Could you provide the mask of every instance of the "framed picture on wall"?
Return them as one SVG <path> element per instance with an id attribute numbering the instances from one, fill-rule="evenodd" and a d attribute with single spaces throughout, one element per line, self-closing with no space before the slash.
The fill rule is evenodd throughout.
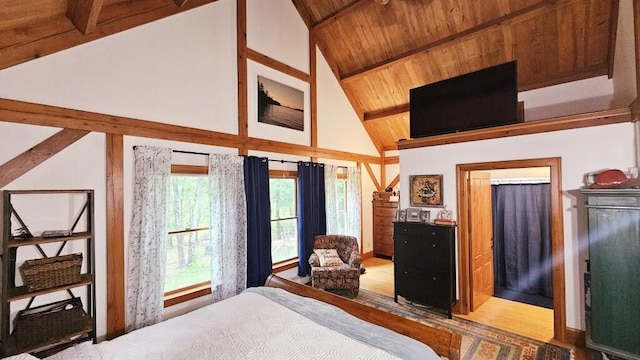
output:
<path id="1" fill-rule="evenodd" d="M 262 76 L 258 75 L 258 94 L 257 98 L 258 114 L 258 122 L 274 125 L 300 131 L 304 131 L 304 92 L 300 90 Z"/>
<path id="2" fill-rule="evenodd" d="M 439 207 L 443 206 L 442 183 L 443 176 L 441 175 L 414 175 L 410 176 L 410 206 L 422 206 Z"/>

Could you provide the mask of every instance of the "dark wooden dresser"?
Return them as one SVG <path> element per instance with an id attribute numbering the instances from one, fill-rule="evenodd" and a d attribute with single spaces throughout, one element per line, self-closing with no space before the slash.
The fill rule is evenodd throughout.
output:
<path id="1" fill-rule="evenodd" d="M 408 300 L 446 310 L 450 319 L 452 315 L 451 310 L 456 301 L 456 293 L 455 284 L 456 280 L 455 257 L 455 227 L 447 225 L 438 225 L 418 223 L 407 223 L 395 222 L 394 227 L 394 240 L 395 247 L 394 266 L 395 302 L 401 296 Z"/>
<path id="2" fill-rule="evenodd" d="M 586 298 L 586 333 L 587 347 L 623 359 L 640 359 L 640 189 L 585 189 L 581 192 L 587 196 L 588 227 L 589 235 L 589 266 L 590 288 Z"/>
<path id="3" fill-rule="evenodd" d="M 393 222 L 395 221 L 397 205 L 397 201 L 383 200 L 372 200 L 373 206 L 373 251 L 375 256 L 393 257 L 394 253 L 393 226 Z"/>

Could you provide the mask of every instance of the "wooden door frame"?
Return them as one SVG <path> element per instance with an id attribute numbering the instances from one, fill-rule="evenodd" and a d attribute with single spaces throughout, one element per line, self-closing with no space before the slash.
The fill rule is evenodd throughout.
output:
<path id="1" fill-rule="evenodd" d="M 459 286 L 458 291 L 459 299 L 455 310 L 462 314 L 468 314 L 470 310 L 470 244 L 468 223 L 470 210 L 467 205 L 468 201 L 468 196 L 466 188 L 466 181 L 471 171 L 483 171 L 499 169 L 507 169 L 537 167 L 550 167 L 551 208 L 552 275 L 553 283 L 554 339 L 565 343 L 567 338 L 566 315 L 564 238 L 563 233 L 563 211 L 561 191 L 561 158 L 555 158 L 547 158 L 460 164 L 456 164 L 457 184 L 458 249 Z"/>

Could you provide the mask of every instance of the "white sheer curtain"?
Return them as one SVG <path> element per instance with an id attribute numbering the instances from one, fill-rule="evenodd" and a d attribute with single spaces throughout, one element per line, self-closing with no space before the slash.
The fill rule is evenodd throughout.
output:
<path id="1" fill-rule="evenodd" d="M 135 165 L 132 218 L 127 251 L 127 295 L 126 328 L 127 332 L 162 321 L 164 294 L 164 286 L 166 255 L 167 225 L 167 202 L 171 169 L 172 149 L 155 147 L 137 146 L 134 151 Z"/>
<path id="2" fill-rule="evenodd" d="M 361 195 L 362 191 L 361 186 L 361 173 L 359 167 L 347 167 L 347 212 L 346 235 L 355 236 L 360 243 L 360 247 L 362 248 L 361 239 Z"/>
<path id="3" fill-rule="evenodd" d="M 325 197 L 326 219 L 326 234 L 340 234 L 338 216 L 337 194 L 336 190 L 338 178 L 337 176 L 338 166 L 325 164 L 324 168 L 325 170 Z"/>
<path id="4" fill-rule="evenodd" d="M 214 301 L 222 300 L 237 294 L 246 288 L 247 276 L 247 232 L 246 199 L 244 187 L 244 175 L 243 158 L 235 155 L 219 154 L 210 154 L 209 159 L 209 170 L 211 205 L 212 268 L 211 284 Z"/>

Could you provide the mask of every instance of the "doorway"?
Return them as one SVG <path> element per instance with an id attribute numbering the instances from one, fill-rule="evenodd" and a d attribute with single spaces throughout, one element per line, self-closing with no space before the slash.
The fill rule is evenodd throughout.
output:
<path id="1" fill-rule="evenodd" d="M 472 311 L 474 291 L 473 272 L 478 270 L 473 268 L 473 262 L 474 246 L 479 246 L 471 241 L 473 237 L 472 231 L 476 231 L 469 224 L 474 222 L 473 213 L 471 204 L 473 200 L 468 190 L 472 172 L 493 170 L 538 167 L 549 167 L 549 173 L 551 193 L 551 238 L 552 262 L 554 339 L 562 342 L 566 340 L 565 280 L 564 275 L 564 243 L 563 234 L 562 203 L 560 187 L 561 179 L 561 158 L 544 158 L 542 159 L 518 160 L 465 164 L 456 165 L 457 183 L 458 232 L 459 298 L 456 310 L 465 315 Z"/>

